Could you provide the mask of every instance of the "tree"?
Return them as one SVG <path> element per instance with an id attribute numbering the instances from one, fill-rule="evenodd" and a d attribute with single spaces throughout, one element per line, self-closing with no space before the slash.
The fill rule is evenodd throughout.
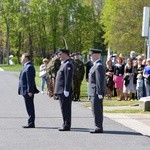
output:
<path id="1" fill-rule="evenodd" d="M 144 52 L 144 40 L 141 36 L 143 9 L 143 7 L 147 4 L 149 7 L 150 3 L 150 2 L 146 0 L 141 1 L 127 0 L 119 0 L 121 1 L 113 0 L 107 0 L 105 3 L 102 15 L 102 19 L 101 22 L 103 26 L 103 28 L 105 32 L 104 36 L 105 42 L 114 52 L 120 52 L 124 51 L 124 53 L 128 53 L 132 50 L 136 51 L 139 53 Z"/>

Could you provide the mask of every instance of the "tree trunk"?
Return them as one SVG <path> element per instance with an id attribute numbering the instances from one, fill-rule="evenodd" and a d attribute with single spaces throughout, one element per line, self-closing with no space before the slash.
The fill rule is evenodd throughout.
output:
<path id="1" fill-rule="evenodd" d="M 20 31 L 18 37 L 18 46 L 17 55 L 19 65 L 20 63 L 20 57 L 21 45 L 22 41 L 21 43 L 22 39 L 22 35 Z"/>
<path id="2" fill-rule="evenodd" d="M 7 18 L 5 18 L 6 26 L 7 33 L 6 34 L 6 43 L 7 57 L 7 64 L 10 65 L 9 61 L 10 49 L 10 41 L 9 43 L 10 36 L 9 38 L 10 34 L 9 35 L 10 31 L 10 27 L 9 22 Z"/>

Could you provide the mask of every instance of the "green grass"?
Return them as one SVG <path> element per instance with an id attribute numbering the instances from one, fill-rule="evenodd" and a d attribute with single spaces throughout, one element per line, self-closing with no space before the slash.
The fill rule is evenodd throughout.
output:
<path id="1" fill-rule="evenodd" d="M 4 69 L 4 71 L 15 71 L 20 72 L 22 69 L 22 65 L 6 65 L 0 64 L 0 68 Z M 39 70 L 40 66 L 34 66 L 36 71 L 36 80 L 35 78 L 37 86 L 40 87 L 41 78 L 39 76 Z"/>
<path id="2" fill-rule="evenodd" d="M 137 101 L 124 101 L 110 100 L 108 101 L 107 99 L 106 101 L 104 97 L 103 105 L 106 106 L 111 106 L 109 107 L 113 106 L 111 107 L 116 106 L 130 106 L 137 105 L 140 103 Z M 90 107 L 91 106 L 90 102 L 84 102 L 82 105 L 86 107 Z"/>
<path id="3" fill-rule="evenodd" d="M 87 91 L 87 83 L 84 77 L 84 81 L 83 79 L 81 87 L 80 91 L 81 90 L 80 94 L 82 95 L 80 96 L 82 100 L 88 100 Z"/>
<path id="4" fill-rule="evenodd" d="M 148 111 L 145 112 L 141 110 L 137 109 L 125 109 L 119 110 L 121 109 L 118 109 L 114 110 L 104 110 L 105 113 L 135 113 L 146 114 L 150 114 L 150 112 Z"/>
<path id="5" fill-rule="evenodd" d="M 22 69 L 22 65 L 21 64 L 19 65 L 12 65 L 0 64 L 0 68 L 4 69 L 4 71 L 20 71 Z M 39 66 L 35 66 L 36 71 L 39 71 Z"/>
<path id="6" fill-rule="evenodd" d="M 4 65 L 0 64 L 0 68 L 4 69 L 6 71 L 20 71 L 22 69 L 22 65 Z"/>

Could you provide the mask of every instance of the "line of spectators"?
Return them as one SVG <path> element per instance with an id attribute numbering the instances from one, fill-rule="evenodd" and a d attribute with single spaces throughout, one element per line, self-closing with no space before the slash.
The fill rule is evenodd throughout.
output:
<path id="1" fill-rule="evenodd" d="M 109 100 L 113 96 L 113 92 L 115 93 L 114 95 L 118 97 L 116 98 L 119 100 L 125 100 L 138 99 L 138 100 L 142 97 L 146 96 L 150 96 L 150 58 L 146 59 L 145 60 L 144 55 L 140 55 L 136 57 L 132 57 L 133 50 L 132 52 L 131 50 L 130 57 L 126 61 L 125 58 L 121 53 L 119 56 L 113 55 L 110 58 L 106 63 L 106 74 L 107 92 L 107 96 Z"/>

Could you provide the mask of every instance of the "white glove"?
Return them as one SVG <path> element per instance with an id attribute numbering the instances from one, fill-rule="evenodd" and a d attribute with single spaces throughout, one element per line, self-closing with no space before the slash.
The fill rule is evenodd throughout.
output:
<path id="1" fill-rule="evenodd" d="M 98 98 L 101 99 L 104 97 L 102 95 L 98 95 Z"/>
<path id="2" fill-rule="evenodd" d="M 68 91 L 64 91 L 65 98 L 66 97 L 70 96 L 69 95 L 69 92 Z"/>

